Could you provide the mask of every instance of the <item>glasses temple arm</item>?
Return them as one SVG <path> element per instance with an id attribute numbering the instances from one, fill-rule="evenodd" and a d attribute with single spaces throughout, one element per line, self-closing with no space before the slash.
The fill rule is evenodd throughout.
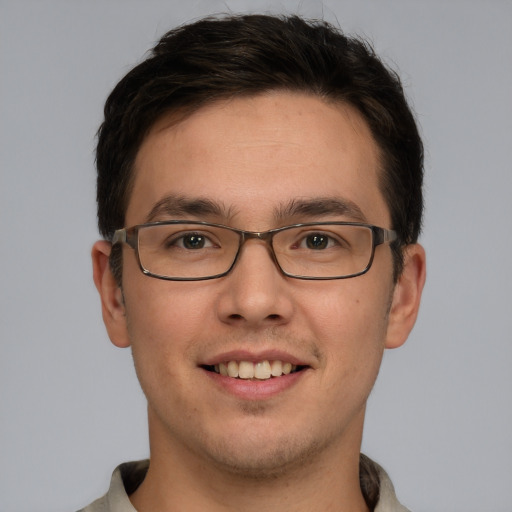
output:
<path id="1" fill-rule="evenodd" d="M 125 243 L 127 242 L 126 229 L 119 229 L 114 232 L 114 234 L 111 242 L 113 246 L 119 243 Z"/>

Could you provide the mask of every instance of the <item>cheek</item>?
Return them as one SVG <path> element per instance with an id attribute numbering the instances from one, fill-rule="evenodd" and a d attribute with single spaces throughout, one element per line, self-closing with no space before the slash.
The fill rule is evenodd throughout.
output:
<path id="1" fill-rule="evenodd" d="M 180 284 L 156 280 L 143 276 L 145 282 L 126 291 L 126 306 L 127 324 L 135 362 L 141 371 L 146 367 L 161 368 L 168 372 L 173 372 L 176 364 L 180 363 L 181 370 L 189 365 L 183 364 L 190 360 L 193 348 L 201 338 L 207 328 L 209 320 L 206 313 L 207 305 L 203 294 L 197 292 L 190 283 Z"/>
<path id="2" fill-rule="evenodd" d="M 139 272 L 140 276 L 133 280 L 126 288 L 126 310 L 129 324 L 135 336 L 141 331 L 143 336 L 148 339 L 153 332 L 155 340 L 165 341 L 178 341 L 186 335 L 199 329 L 206 323 L 205 310 L 207 308 L 208 296 L 207 290 L 201 290 L 201 283 L 185 282 L 184 283 L 160 280 L 145 276 Z"/>
<path id="3" fill-rule="evenodd" d="M 197 294 L 193 299 L 189 293 L 173 290 L 173 283 L 162 282 L 149 283 L 146 276 L 143 291 L 133 289 L 127 295 L 126 308 L 128 331 L 130 338 L 135 369 L 141 386 L 152 407 L 163 414 L 168 410 L 189 410 L 191 406 L 182 400 L 187 394 L 187 390 L 195 377 L 194 372 L 196 368 L 192 354 L 194 348 L 200 341 L 206 320 Z"/>
<path id="4" fill-rule="evenodd" d="M 377 377 L 384 349 L 386 326 L 385 302 L 375 296 L 375 286 L 372 290 L 372 294 L 356 291 L 356 285 L 346 282 L 337 284 L 338 290 L 327 293 L 327 289 L 322 293 L 316 293 L 308 308 L 303 306 L 302 315 L 307 321 L 309 325 L 303 325 L 313 336 L 322 355 L 319 380 L 314 383 L 312 394 L 315 403 L 309 405 L 322 411 L 324 424 L 336 429 L 347 425 L 347 420 L 361 414 Z"/>
<path id="5" fill-rule="evenodd" d="M 328 345 L 350 344 L 351 340 L 359 346 L 374 343 L 384 337 L 387 321 L 390 293 L 387 286 L 379 288 L 374 285 L 364 286 L 364 276 L 351 280 L 341 281 L 335 286 L 304 295 L 302 311 L 304 317 L 309 318 L 309 322 L 313 324 L 315 329 Z M 355 283 L 356 279 L 360 279 L 360 283 Z"/>
<path id="6" fill-rule="evenodd" d="M 389 289 L 377 294 L 375 284 L 369 289 L 363 286 L 357 286 L 347 281 L 339 285 L 336 292 L 317 294 L 315 302 L 310 302 L 310 307 L 304 307 L 304 316 L 309 319 L 309 325 L 323 353 L 326 370 L 334 382 L 344 381 L 343 385 L 352 387 L 354 383 L 365 381 L 371 386 L 378 372 L 383 353 L 386 336 Z"/>

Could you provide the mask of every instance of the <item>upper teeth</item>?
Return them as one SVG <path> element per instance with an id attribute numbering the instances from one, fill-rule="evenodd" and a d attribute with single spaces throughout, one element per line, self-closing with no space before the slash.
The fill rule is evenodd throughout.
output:
<path id="1" fill-rule="evenodd" d="M 218 364 L 214 367 L 216 372 L 224 376 L 245 379 L 251 379 L 253 378 L 262 380 L 289 374 L 291 372 L 296 369 L 296 366 L 288 362 L 283 362 L 279 360 L 270 361 L 266 360 L 254 363 L 249 361 L 232 361 Z"/>

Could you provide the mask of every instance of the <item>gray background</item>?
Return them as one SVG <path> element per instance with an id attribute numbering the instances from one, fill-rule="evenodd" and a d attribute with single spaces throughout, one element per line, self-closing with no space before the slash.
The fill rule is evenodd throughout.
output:
<path id="1" fill-rule="evenodd" d="M 0 511 L 72 511 L 105 492 L 113 467 L 123 461 L 148 455 L 144 399 L 134 375 L 129 351 L 111 347 L 101 322 L 99 301 L 92 283 L 89 251 L 97 235 L 95 224 L 93 147 L 103 103 L 114 84 L 168 28 L 208 13 L 223 11 L 287 11 L 338 22 L 344 30 L 369 36 L 380 54 L 400 71 L 423 131 L 427 152 L 427 215 L 422 240 L 428 251 L 428 279 L 420 318 L 405 347 L 387 353 L 376 388 L 370 400 L 363 449 L 388 469 L 402 501 L 416 512 L 511 511 L 512 455 L 512 256 L 512 163 L 512 2 L 496 0 L 476 1 L 339 0 L 274 2 L 256 1 L 57 1 L 0 1 L 0 265 Z"/>

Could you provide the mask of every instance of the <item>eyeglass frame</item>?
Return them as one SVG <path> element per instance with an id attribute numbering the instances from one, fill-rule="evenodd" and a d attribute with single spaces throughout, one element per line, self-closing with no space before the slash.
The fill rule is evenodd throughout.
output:
<path id="1" fill-rule="evenodd" d="M 178 220 L 170 220 L 139 224 L 125 228 L 120 228 L 114 232 L 111 242 L 112 246 L 123 243 L 134 249 L 140 270 L 143 274 L 153 278 L 170 281 L 200 281 L 216 279 L 226 276 L 232 271 L 238 260 L 243 246 L 249 239 L 256 239 L 265 242 L 269 249 L 272 260 L 282 274 L 291 278 L 305 280 L 331 280 L 346 279 L 360 276 L 368 272 L 372 266 L 377 246 L 395 242 L 399 239 L 398 234 L 395 230 L 384 228 L 366 223 L 342 221 L 298 223 L 260 232 L 243 230 L 221 224 L 202 221 Z M 138 234 L 139 230 L 147 227 L 163 225 L 176 225 L 182 224 L 213 227 L 226 229 L 239 234 L 239 245 L 232 263 L 226 272 L 204 277 L 172 277 L 155 274 L 146 269 L 142 264 L 139 253 Z M 282 268 L 275 253 L 272 241 L 275 234 L 289 229 L 312 226 L 326 226 L 328 225 L 340 225 L 364 227 L 370 229 L 372 236 L 372 246 L 371 255 L 367 265 L 362 271 L 352 274 L 340 276 L 315 277 L 290 274 Z"/>

